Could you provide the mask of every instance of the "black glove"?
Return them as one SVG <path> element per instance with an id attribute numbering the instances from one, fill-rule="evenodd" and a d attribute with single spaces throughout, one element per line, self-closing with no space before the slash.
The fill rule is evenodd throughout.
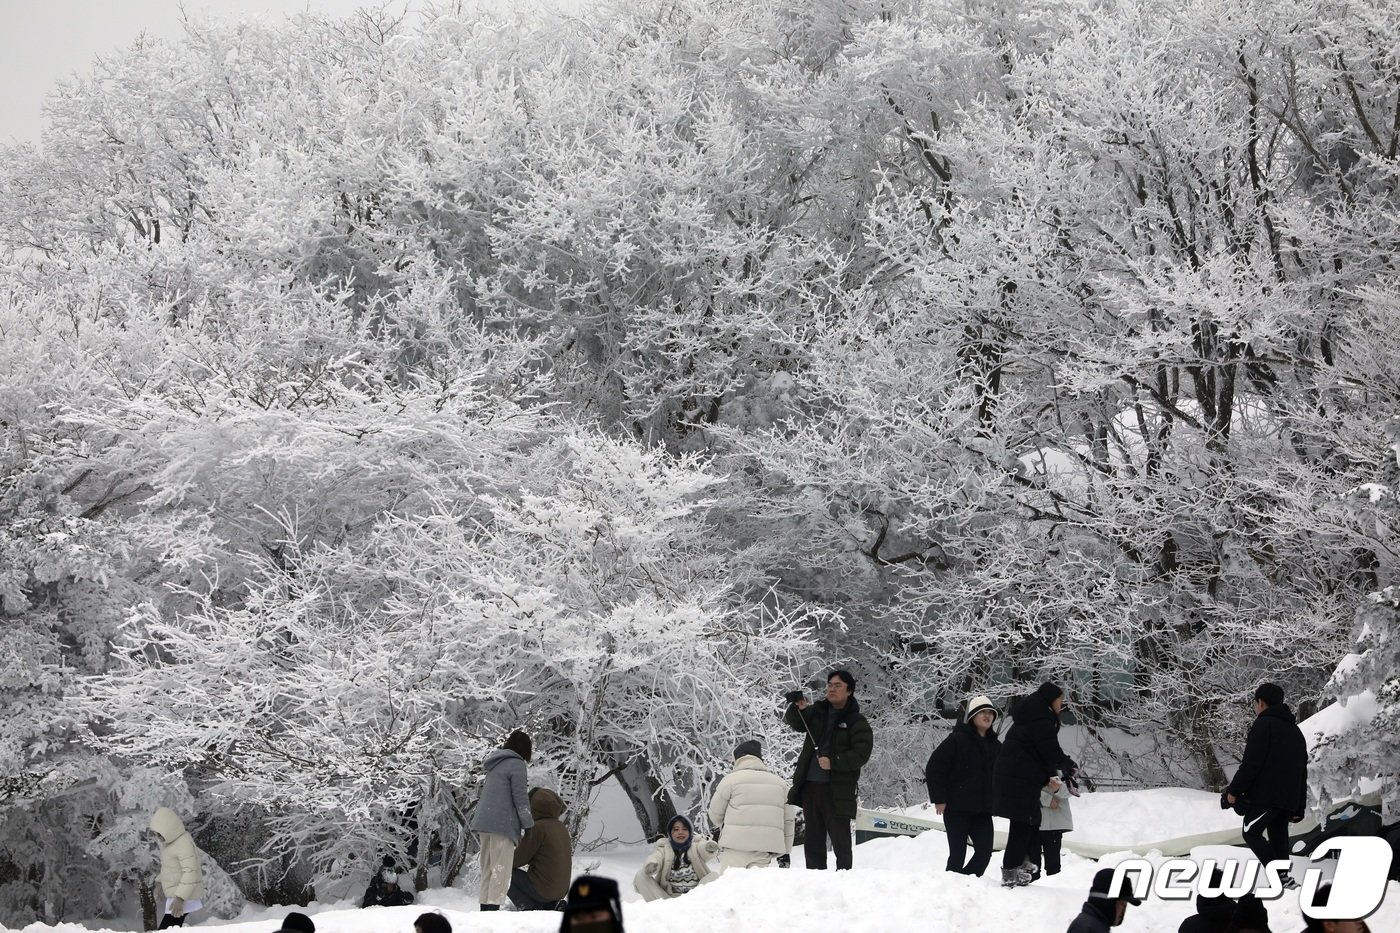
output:
<path id="1" fill-rule="evenodd" d="M 789 704 L 794 704 L 805 698 L 805 693 L 801 690 L 793 690 L 784 694 L 784 698 Z"/>
<path id="2" fill-rule="evenodd" d="M 791 859 L 789 854 L 782 854 L 777 857 L 777 865 L 781 868 L 789 868 L 791 864 Z"/>

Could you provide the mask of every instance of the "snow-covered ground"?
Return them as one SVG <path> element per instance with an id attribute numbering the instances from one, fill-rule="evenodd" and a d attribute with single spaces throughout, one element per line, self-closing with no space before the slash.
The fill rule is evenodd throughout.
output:
<path id="1" fill-rule="evenodd" d="M 997 860 L 982 879 L 945 874 L 946 842 L 942 832 L 932 831 L 917 837 L 872 840 L 855 848 L 855 870 L 844 873 L 772 869 L 732 872 L 676 901 L 645 904 L 632 893 L 631 880 L 648 847 L 626 846 L 577 855 L 574 868 L 617 878 L 624 890 L 626 928 L 634 933 L 684 930 L 783 933 L 806 929 L 839 929 L 844 933 L 907 931 L 1013 931 L 1017 933 L 1062 933 L 1079 908 L 1095 869 L 1116 862 L 1112 856 L 1097 863 L 1066 853 L 1064 873 L 1021 889 L 1001 889 Z M 1147 790 L 1087 795 L 1074 801 L 1075 834 L 1084 840 L 1132 845 L 1231 827 L 1234 817 L 1220 810 L 1215 795 L 1183 790 Z M 304 907 L 324 933 L 412 933 L 412 920 L 422 911 L 436 908 L 448 916 L 455 931 L 498 931 L 502 933 L 543 933 L 559 928 L 557 913 L 477 913 L 474 896 L 460 890 L 429 890 L 412 907 L 360 910 L 348 902 Z M 1124 933 L 1173 933 L 1192 910 L 1188 903 L 1149 899 L 1142 907 L 1129 909 Z M 271 933 L 287 908 L 257 908 L 228 923 L 206 919 L 195 926 L 219 928 L 219 933 Z M 1304 926 L 1295 893 L 1269 905 L 1272 930 L 1293 933 Z M 1369 923 L 1376 933 L 1400 931 L 1400 887 L 1392 883 L 1385 903 Z M 23 928 L 24 933 L 79 933 L 99 927 L 68 924 L 52 927 L 36 924 Z M 1214 848 L 1194 851 L 1195 857 L 1219 857 L 1224 851 L 1247 857 L 1246 850 Z M 933 811 L 915 807 L 902 812 L 927 818 Z"/>

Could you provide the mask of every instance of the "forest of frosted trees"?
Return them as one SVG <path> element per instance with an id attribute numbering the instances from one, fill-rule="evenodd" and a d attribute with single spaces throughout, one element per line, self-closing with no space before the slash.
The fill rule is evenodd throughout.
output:
<path id="1" fill-rule="evenodd" d="M 0 924 L 102 916 L 150 878 L 144 823 L 157 803 L 181 809 L 227 876 L 212 900 L 302 898 L 386 850 L 426 875 L 435 839 L 446 884 L 467 870 L 476 763 L 516 725 L 535 735 L 535 773 L 561 790 L 578 829 L 598 785 L 619 782 L 646 834 L 705 792 L 739 739 L 760 735 L 781 759 L 780 695 L 838 662 L 856 672 L 877 748 L 861 785 L 866 805 L 915 802 L 934 727 L 970 691 L 1004 702 L 1047 677 L 1067 684 L 1088 771 L 1131 781 L 1218 788 L 1232 765 L 1255 682 L 1276 679 L 1306 714 L 1337 697 L 1376 689 L 1382 711 L 1369 731 L 1321 752 L 1314 790 L 1342 794 L 1359 775 L 1395 772 L 1396 681 L 1400 355 L 1400 4 L 1322 0 L 618 0 L 516 17 L 449 3 L 425 12 L 240 24 L 190 23 L 180 42 L 143 41 L 54 91 L 41 144 L 0 150 Z"/>

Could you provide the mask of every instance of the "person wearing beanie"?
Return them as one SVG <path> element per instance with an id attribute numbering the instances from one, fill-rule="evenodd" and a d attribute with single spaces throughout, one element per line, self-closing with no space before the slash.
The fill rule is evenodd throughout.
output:
<path id="1" fill-rule="evenodd" d="M 388 907 L 405 906 L 414 902 L 414 894 L 402 890 L 399 884 L 399 879 L 392 857 L 384 856 L 380 868 L 371 879 L 363 897 L 361 907 L 365 908 L 381 906 Z"/>
<path id="2" fill-rule="evenodd" d="M 1035 864 L 1029 860 L 1031 842 L 1039 826 L 1041 815 L 1040 791 L 1058 792 L 1062 775 L 1072 773 L 1077 767 L 1059 745 L 1060 714 L 1065 704 L 1063 690 L 1052 682 L 1046 682 L 1014 707 L 1012 726 L 1005 732 L 1001 751 L 994 765 L 992 787 L 993 815 L 1009 819 L 1009 828 L 1002 861 L 1002 884 L 1008 887 L 1027 885 L 1034 879 Z"/>
<path id="3" fill-rule="evenodd" d="M 483 762 L 486 778 L 471 824 L 480 841 L 480 910 L 497 911 L 507 895 L 511 880 L 516 846 L 534 823 L 528 793 L 527 763 L 532 753 L 530 737 L 517 729 L 506 739 L 501 748 L 488 755 Z"/>
<path id="4" fill-rule="evenodd" d="M 1261 863 L 1289 859 L 1289 823 L 1301 820 L 1306 812 L 1308 752 L 1305 739 L 1292 712 L 1284 702 L 1284 691 L 1278 685 L 1266 682 L 1259 685 L 1254 694 L 1255 719 L 1249 731 L 1239 767 L 1226 789 L 1224 803 L 1243 813 L 1243 840 Z M 1295 888 L 1298 883 L 1285 872 L 1282 879 L 1286 888 Z"/>
<path id="5" fill-rule="evenodd" d="M 291 912 L 284 919 L 278 933 L 315 933 L 315 924 L 307 915 L 297 912 Z"/>
<path id="6" fill-rule="evenodd" d="M 992 803 L 991 786 L 994 766 L 1002 745 L 993 727 L 998 713 L 986 696 L 975 696 L 968 702 L 966 716 L 932 752 L 926 764 L 925 778 L 930 800 L 944 824 L 949 852 L 945 870 L 980 877 L 989 865 L 993 849 Z M 965 858 L 969 840 L 973 849 L 972 859 Z"/>
<path id="7" fill-rule="evenodd" d="M 772 773 L 762 759 L 761 746 L 757 740 L 747 740 L 734 749 L 734 769 L 717 784 L 707 812 L 710 825 L 718 831 L 721 845 L 719 860 L 721 871 L 727 868 L 765 867 L 788 854 L 793 844 L 795 825 L 793 808 L 787 804 L 788 784 L 784 779 Z"/>
<path id="8" fill-rule="evenodd" d="M 1128 905 L 1141 905 L 1141 900 L 1134 896 L 1127 878 L 1123 879 L 1117 891 L 1111 891 L 1114 869 L 1104 868 L 1097 871 L 1092 881 L 1087 900 L 1082 907 L 1080 913 L 1067 928 L 1067 933 L 1109 933 L 1110 928 L 1122 925 Z"/>
<path id="9" fill-rule="evenodd" d="M 873 732 L 855 696 L 856 680 L 847 670 L 836 670 L 827 676 L 826 699 L 811 704 L 799 691 L 791 691 L 783 720 L 789 727 L 805 736 L 788 795 L 788 803 L 802 808 L 805 822 L 804 854 L 807 869 L 827 868 L 827 839 L 831 843 L 837 870 L 851 869 L 853 862 L 850 822 L 856 817 L 860 773 L 874 749 Z"/>
<path id="10" fill-rule="evenodd" d="M 569 891 L 560 926 L 560 933 L 623 933 L 622 906 L 619 887 L 613 879 L 598 876 L 582 875 L 575 879 Z"/>
<path id="11" fill-rule="evenodd" d="M 536 787 L 528 793 L 534 823 L 515 850 L 511 882 L 508 891 L 508 897 L 518 910 L 559 909 L 568 892 L 572 870 L 572 849 L 570 832 L 560 819 L 565 808 L 562 798 L 551 789 Z"/>
<path id="12" fill-rule="evenodd" d="M 1202 893 L 1196 896 L 1196 913 L 1182 921 L 1177 933 L 1271 933 L 1267 910 L 1262 902 L 1249 893 L 1237 899 L 1224 894 L 1210 895 Z M 1219 891 L 1224 882 L 1224 873 L 1218 868 L 1211 873 L 1210 887 Z"/>
<path id="13" fill-rule="evenodd" d="M 709 862 L 718 855 L 719 845 L 707 836 L 695 834 L 690 822 L 684 815 L 675 815 L 668 824 L 666 835 L 657 841 L 652 851 L 634 877 L 634 889 L 647 901 L 670 899 L 687 893 L 700 884 L 711 880 L 718 875 Z"/>

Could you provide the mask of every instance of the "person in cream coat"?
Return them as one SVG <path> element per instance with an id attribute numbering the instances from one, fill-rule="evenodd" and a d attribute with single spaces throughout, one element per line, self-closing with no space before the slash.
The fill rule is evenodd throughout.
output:
<path id="1" fill-rule="evenodd" d="M 794 812 L 787 802 L 788 782 L 770 771 L 762 760 L 760 742 L 751 739 L 736 747 L 734 770 L 719 782 L 708 809 L 709 823 L 719 831 L 721 869 L 768 866 L 777 857 L 787 857 L 794 842 Z"/>
<path id="2" fill-rule="evenodd" d="M 183 926 L 187 915 L 202 907 L 203 885 L 202 856 L 180 818 L 173 810 L 163 806 L 155 809 L 148 828 L 160 836 L 160 854 L 161 866 L 157 881 L 159 889 L 157 907 L 164 912 L 159 929 Z"/>

